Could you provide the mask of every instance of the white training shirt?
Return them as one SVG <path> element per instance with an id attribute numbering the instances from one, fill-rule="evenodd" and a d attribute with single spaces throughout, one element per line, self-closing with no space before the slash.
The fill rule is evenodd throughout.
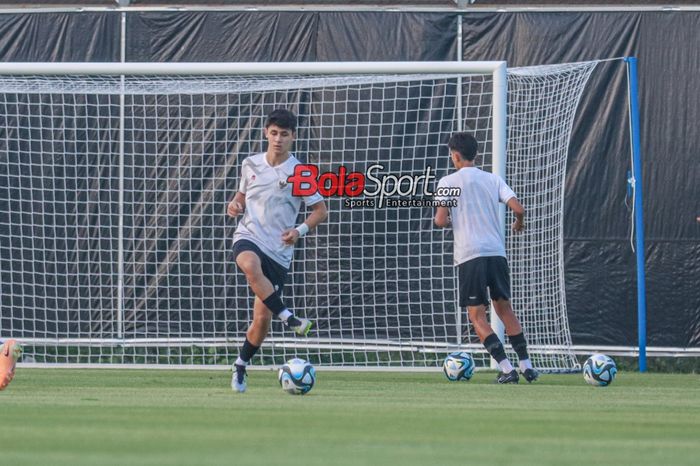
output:
<path id="1" fill-rule="evenodd" d="M 455 207 L 451 207 L 450 211 L 454 240 L 454 264 L 458 265 L 474 258 L 485 256 L 499 256 L 506 257 L 506 253 L 499 215 L 499 202 L 506 203 L 516 195 L 500 176 L 487 172 L 475 167 L 464 167 L 456 172 L 441 178 L 438 184 L 438 188 L 459 187 L 461 191 Z M 452 197 L 434 196 L 438 200 L 456 199 Z"/>
<path id="2" fill-rule="evenodd" d="M 308 207 L 324 199 L 318 192 L 310 196 L 298 197 L 292 195 L 292 186 L 286 181 L 300 162 L 292 153 L 286 161 L 275 167 L 269 165 L 264 152 L 245 158 L 242 164 L 239 191 L 245 195 L 245 211 L 234 232 L 234 242 L 244 239 L 252 241 L 267 255 L 285 268 L 289 268 L 293 255 L 293 247 L 284 243 L 281 238 L 284 231 L 294 227 L 300 210 L 302 199 Z"/>

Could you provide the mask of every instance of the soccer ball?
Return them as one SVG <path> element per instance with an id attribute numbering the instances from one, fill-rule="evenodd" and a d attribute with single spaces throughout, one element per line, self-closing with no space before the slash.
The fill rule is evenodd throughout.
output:
<path id="1" fill-rule="evenodd" d="M 462 351 L 450 353 L 443 362 L 443 370 L 448 380 L 453 381 L 458 381 L 462 380 L 466 381 L 470 380 L 473 375 L 475 364 L 473 359 L 470 353 Z"/>
<path id="2" fill-rule="evenodd" d="M 316 377 L 314 367 L 308 362 L 302 359 L 296 358 L 290 360 L 279 369 L 278 376 L 279 383 L 284 391 L 290 394 L 299 395 L 303 395 L 307 393 L 313 388 Z"/>
<path id="3" fill-rule="evenodd" d="M 583 375 L 586 382 L 591 385 L 598 386 L 606 386 L 613 382 L 617 372 L 616 364 L 613 359 L 603 354 L 594 354 L 586 360 L 583 366 Z"/>

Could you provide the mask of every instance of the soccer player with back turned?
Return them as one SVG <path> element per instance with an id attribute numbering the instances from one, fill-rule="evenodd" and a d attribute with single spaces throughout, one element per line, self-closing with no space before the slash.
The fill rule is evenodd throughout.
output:
<path id="1" fill-rule="evenodd" d="M 502 343 L 492 329 L 486 315 L 490 295 L 495 311 L 503 323 L 513 348 L 519 359 L 519 368 L 525 379 L 530 383 L 538 378 L 538 372 L 532 367 L 527 350 L 527 345 L 520 322 L 513 311 L 510 300 L 510 277 L 498 212 L 499 201 L 503 203 L 516 215 L 512 228 L 517 233 L 524 228 L 524 209 L 512 190 L 501 177 L 481 170 L 474 165 L 478 144 L 474 137 L 466 133 L 454 133 L 448 143 L 451 159 L 457 171 L 442 178 L 438 184 L 438 188 L 459 188 L 460 192 L 455 207 L 437 207 L 434 222 L 439 227 L 452 226 L 454 238 L 454 262 L 458 269 L 459 283 L 459 308 L 467 307 L 468 315 L 481 342 L 490 354 L 498 363 L 501 371 L 496 379 L 497 383 L 518 383 L 519 375 L 507 357 Z M 436 196 L 438 200 L 449 198 Z"/>
<path id="2" fill-rule="evenodd" d="M 286 307 L 281 298 L 284 284 L 293 255 L 293 246 L 299 239 L 327 218 L 327 209 L 322 197 L 317 193 L 303 198 L 292 196 L 292 186 L 286 182 L 300 162 L 290 151 L 296 134 L 297 118 L 291 111 L 279 109 L 269 114 L 265 123 L 264 135 L 268 142 L 268 151 L 247 157 L 242 164 L 239 190 L 227 206 L 227 213 L 231 218 L 243 214 L 234 234 L 233 256 L 239 269 L 243 272 L 255 296 L 252 322 L 246 333 L 246 338 L 235 363 L 231 386 L 235 391 L 245 392 L 247 383 L 246 367 L 261 345 L 268 333 L 272 316 L 276 316 L 298 335 L 306 336 L 313 325 L 310 320 L 296 316 Z M 293 227 L 300 210 L 302 200 L 312 211 L 303 223 Z"/>

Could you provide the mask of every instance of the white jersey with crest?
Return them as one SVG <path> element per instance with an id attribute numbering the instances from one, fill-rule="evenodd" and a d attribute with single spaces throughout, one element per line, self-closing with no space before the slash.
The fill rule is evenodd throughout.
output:
<path id="1" fill-rule="evenodd" d="M 244 239 L 252 241 L 267 255 L 285 268 L 289 268 L 293 255 L 293 247 L 284 243 L 281 238 L 284 231 L 294 227 L 303 201 L 308 207 L 324 199 L 318 192 L 310 196 L 298 197 L 292 195 L 292 186 L 286 180 L 293 175 L 294 169 L 300 162 L 292 153 L 285 162 L 273 167 L 267 162 L 266 153 L 258 153 L 245 159 L 242 164 L 239 191 L 245 195 L 245 211 L 234 233 L 234 242 Z"/>
<path id="2" fill-rule="evenodd" d="M 455 207 L 450 207 L 450 213 L 454 239 L 454 264 L 458 265 L 474 258 L 485 256 L 499 256 L 506 257 L 504 241 L 499 214 L 499 202 L 506 203 L 516 195 L 500 176 L 487 172 L 475 167 L 463 167 L 456 172 L 441 178 L 438 184 L 438 188 L 459 187 L 461 191 Z M 435 196 L 439 200 L 446 200 L 455 198 Z"/>

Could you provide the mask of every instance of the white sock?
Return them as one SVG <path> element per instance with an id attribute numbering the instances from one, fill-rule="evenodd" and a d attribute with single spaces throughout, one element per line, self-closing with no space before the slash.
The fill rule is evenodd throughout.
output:
<path id="1" fill-rule="evenodd" d="M 509 373 L 513 371 L 514 369 L 509 360 L 507 358 L 500 362 L 499 361 L 499 365 L 503 373 Z"/>
<path id="2" fill-rule="evenodd" d="M 280 312 L 278 316 L 282 321 L 286 322 L 288 319 L 290 317 L 294 314 L 285 308 L 284 310 Z"/>
<path id="3" fill-rule="evenodd" d="M 519 367 L 521 372 L 523 372 L 528 369 L 532 369 L 533 367 L 531 363 L 530 359 L 519 360 Z"/>
<path id="4" fill-rule="evenodd" d="M 239 356 L 235 362 L 235 365 L 244 366 L 246 366 L 250 363 L 249 362 L 243 361 Z"/>

